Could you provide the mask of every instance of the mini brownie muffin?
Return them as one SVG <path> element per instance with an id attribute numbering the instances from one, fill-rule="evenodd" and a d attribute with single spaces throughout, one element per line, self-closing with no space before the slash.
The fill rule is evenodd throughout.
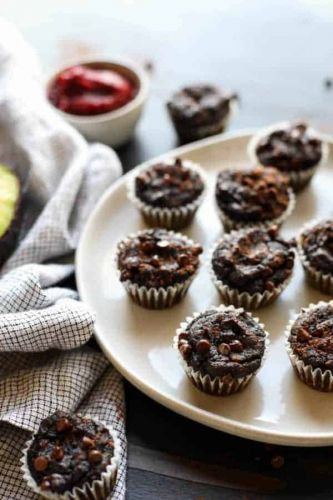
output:
<path id="1" fill-rule="evenodd" d="M 220 217 L 226 230 L 237 229 L 248 226 L 261 225 L 267 226 L 276 225 L 281 225 L 284 220 L 289 216 L 294 207 L 295 201 L 294 195 L 289 185 L 288 178 L 273 168 L 265 168 L 260 166 L 252 169 L 225 170 L 219 173 L 217 180 L 215 195 Z"/>
<path id="2" fill-rule="evenodd" d="M 190 161 L 177 158 L 172 158 L 150 166 L 142 170 L 131 179 L 129 187 L 129 198 L 137 207 L 141 212 L 146 222 L 151 225 L 171 229 L 178 229 L 187 226 L 192 220 L 198 208 L 202 201 L 205 188 L 204 178 L 204 174 L 199 166 Z"/>
<path id="3" fill-rule="evenodd" d="M 315 171 L 315 169 L 326 155 L 327 146 L 320 140 L 317 134 L 304 123 L 298 123 L 292 124 L 287 123 L 277 125 L 263 131 L 254 137 L 249 146 L 249 152 L 254 162 L 267 166 L 274 167 L 288 175 L 292 187 L 296 190 L 301 188 L 309 182 Z"/>
<path id="4" fill-rule="evenodd" d="M 168 111 L 177 133 L 180 141 L 184 143 L 194 141 L 216 134 L 220 133 L 225 129 L 237 99 L 236 95 L 223 92 L 217 87 L 212 85 L 205 84 L 185 87 L 173 95 L 167 105 Z"/>
<path id="5" fill-rule="evenodd" d="M 287 338 L 286 343 L 287 350 L 292 364 L 296 372 L 302 381 L 315 389 L 326 391 L 333 391 L 333 301 L 328 303 L 320 302 L 316 305 L 310 305 L 309 308 L 302 310 L 295 320 L 289 323 L 286 334 Z"/>
<path id="6" fill-rule="evenodd" d="M 298 248 L 300 256 L 307 278 L 312 285 L 325 293 L 333 295 L 333 219 L 328 219 L 309 226 L 305 226 L 298 239 Z"/>
<path id="7" fill-rule="evenodd" d="M 187 318 L 186 322 L 181 324 L 174 341 L 174 347 L 178 350 L 185 372 L 194 385 L 203 391 L 217 395 L 228 395 L 243 389 L 253 377 L 261 366 L 267 341 L 267 335 L 263 326 L 250 314 L 241 309 L 236 309 L 232 306 L 222 306 L 212 307 L 201 313 L 197 313 L 191 318 Z"/>
<path id="8" fill-rule="evenodd" d="M 202 247 L 183 235 L 162 229 L 151 229 L 142 231 L 124 240 L 118 244 L 117 255 L 117 264 L 120 275 L 120 279 L 129 295 L 141 306 L 154 309 L 160 309 L 169 307 L 176 303 L 186 294 L 187 290 L 199 267 L 199 256 L 202 252 Z"/>
<path id="9" fill-rule="evenodd" d="M 294 264 L 295 253 L 290 243 L 278 236 L 278 230 L 276 226 L 267 230 L 263 228 L 252 228 L 244 230 L 233 231 L 221 239 L 213 251 L 211 262 L 211 272 L 213 280 L 225 303 L 231 303 L 238 307 L 255 308 L 266 305 L 276 299 L 288 283 Z"/>
<path id="10" fill-rule="evenodd" d="M 103 499 L 107 497 L 113 488 L 116 479 L 119 456 L 118 442 L 112 430 L 96 420 L 86 416 L 57 412 L 42 421 L 37 432 L 29 442 L 22 461 L 24 476 L 34 491 L 46 498 L 86 499 Z"/>

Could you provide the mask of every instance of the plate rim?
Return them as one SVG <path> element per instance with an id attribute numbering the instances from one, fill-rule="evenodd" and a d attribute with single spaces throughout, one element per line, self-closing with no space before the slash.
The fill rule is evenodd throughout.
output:
<path id="1" fill-rule="evenodd" d="M 245 424 L 223 416 L 217 416 L 206 410 L 197 407 L 184 401 L 180 402 L 177 398 L 168 394 L 164 391 L 157 391 L 150 383 L 144 382 L 129 369 L 115 358 L 110 349 L 105 346 L 98 333 L 98 327 L 96 324 L 94 335 L 98 344 L 106 356 L 117 370 L 131 383 L 139 390 L 152 399 L 173 411 L 187 418 L 214 429 L 247 439 L 273 444 L 303 447 L 331 446 L 333 442 L 333 428 L 331 433 L 315 433 L 310 436 L 304 433 L 290 434 L 269 429 L 261 429 L 251 424 Z M 82 275 L 83 257 L 85 241 L 94 220 L 103 209 L 104 205 L 112 194 L 121 185 L 125 184 L 134 172 L 152 162 L 159 161 L 163 158 L 187 153 L 218 143 L 223 143 L 235 139 L 253 135 L 259 129 L 255 128 L 247 128 L 210 137 L 193 143 L 178 147 L 141 163 L 130 170 L 110 185 L 95 206 L 88 218 L 81 233 L 75 257 L 75 272 L 78 291 L 82 301 L 86 303 L 85 290 Z M 326 134 L 321 134 L 322 138 L 331 145 L 333 141 L 333 137 Z"/>

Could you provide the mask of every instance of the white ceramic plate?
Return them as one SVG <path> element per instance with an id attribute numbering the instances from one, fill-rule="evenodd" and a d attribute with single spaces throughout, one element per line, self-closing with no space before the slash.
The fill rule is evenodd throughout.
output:
<path id="1" fill-rule="evenodd" d="M 219 296 L 209 278 L 207 264 L 203 264 L 184 301 L 170 310 L 148 311 L 134 304 L 127 296 L 113 269 L 113 256 L 117 240 L 144 227 L 140 215 L 126 198 L 127 174 L 113 185 L 102 198 L 85 227 L 77 254 L 77 279 L 81 297 L 96 314 L 96 337 L 102 349 L 113 364 L 131 383 L 158 402 L 179 413 L 208 426 L 247 438 L 273 443 L 304 446 L 333 445 L 333 394 L 321 393 L 311 389 L 298 380 L 291 367 L 284 348 L 283 332 L 288 321 L 302 306 L 325 299 L 325 296 L 306 285 L 299 260 L 290 284 L 275 304 L 259 311 L 257 315 L 270 333 L 271 344 L 265 364 L 248 388 L 239 394 L 224 398 L 206 395 L 193 387 L 184 374 L 172 346 L 173 335 L 181 320 L 192 313 L 220 303 Z M 170 153 L 199 162 L 207 172 L 209 180 L 209 190 L 193 224 L 185 233 L 205 247 L 204 260 L 212 244 L 223 232 L 214 208 L 213 196 L 216 174 L 220 169 L 247 164 L 246 147 L 251 134 L 241 133 L 220 136 L 180 148 Z M 294 236 L 303 223 L 317 217 L 333 215 L 333 160 L 331 151 L 328 165 L 321 167 L 309 187 L 298 196 L 296 210 L 283 229 L 284 236 Z"/>

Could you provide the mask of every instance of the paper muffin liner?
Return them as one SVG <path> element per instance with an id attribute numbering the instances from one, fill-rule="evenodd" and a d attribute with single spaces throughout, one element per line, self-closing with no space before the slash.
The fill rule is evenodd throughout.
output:
<path id="1" fill-rule="evenodd" d="M 326 305 L 328 302 L 321 301 L 316 304 L 310 304 L 307 308 L 303 308 L 302 311 L 289 321 L 285 331 L 285 347 L 291 363 L 296 373 L 302 382 L 314 389 L 325 392 L 333 392 L 333 373 L 329 370 L 322 370 L 320 367 L 314 368 L 310 365 L 306 365 L 293 351 L 289 339 L 290 334 L 293 326 L 298 317 L 320 305 Z M 333 305 L 333 300 L 328 303 Z"/>
<path id="2" fill-rule="evenodd" d="M 181 207 L 173 208 L 164 208 L 154 207 L 141 200 L 135 193 L 135 180 L 138 174 L 139 174 L 150 169 L 154 164 L 154 162 L 142 169 L 130 178 L 128 185 L 128 199 L 138 208 L 147 224 L 151 226 L 169 229 L 180 229 L 189 225 L 192 221 L 196 212 L 203 201 L 207 188 L 206 174 L 199 165 L 189 160 L 182 160 L 183 166 L 192 170 L 199 174 L 204 184 L 203 192 L 192 202 Z M 173 164 L 174 158 L 165 161 L 164 163 Z"/>
<path id="3" fill-rule="evenodd" d="M 288 172 L 284 171 L 279 171 L 286 175 L 289 179 L 291 187 L 296 191 L 299 191 L 308 184 L 315 173 L 318 167 L 326 163 L 329 155 L 329 146 L 312 127 L 308 127 L 308 131 L 311 136 L 322 141 L 322 156 L 319 162 L 312 167 L 301 171 L 292 171 Z M 247 151 L 251 161 L 254 165 L 260 164 L 260 161 L 256 153 L 256 149 L 259 142 L 265 137 L 275 131 L 287 128 L 292 124 L 286 121 L 274 124 L 259 131 L 257 134 L 253 135 L 248 144 Z"/>
<path id="4" fill-rule="evenodd" d="M 191 283 L 198 272 L 200 265 L 200 263 L 195 272 L 185 281 L 166 288 L 148 288 L 134 283 L 129 280 L 125 281 L 120 281 L 131 298 L 139 305 L 148 309 L 163 309 L 171 307 L 179 302 L 186 294 Z M 118 259 L 120 251 L 134 238 L 145 232 L 145 230 L 132 234 L 118 243 L 114 261 L 119 279 L 120 279 L 120 272 L 118 266 Z M 171 231 L 168 232 L 174 235 L 183 238 L 189 245 L 193 245 L 194 241 L 182 234 Z"/>
<path id="5" fill-rule="evenodd" d="M 114 442 L 114 455 L 106 469 L 101 475 L 101 479 L 92 481 L 91 483 L 86 483 L 81 487 L 75 487 L 71 490 L 60 494 L 54 492 L 41 490 L 32 476 L 28 464 L 28 459 L 27 454 L 35 436 L 28 440 L 23 451 L 23 455 L 21 459 L 21 469 L 24 478 L 31 490 L 43 498 L 54 500 L 106 500 L 113 489 L 116 481 L 118 469 L 120 462 L 120 451 L 121 447 L 120 442 L 115 431 L 111 426 L 100 420 L 89 415 L 84 415 L 89 418 L 91 418 L 96 423 L 104 425 L 109 431 Z"/>
<path id="6" fill-rule="evenodd" d="M 218 134 L 223 132 L 228 126 L 232 117 L 236 114 L 239 106 L 238 103 L 238 99 L 237 95 L 231 95 L 229 102 L 229 108 L 227 113 L 219 120 L 211 124 L 198 126 L 189 127 L 183 124 L 178 122 L 177 118 L 174 117 L 172 112 L 168 109 L 169 115 L 173 124 L 177 134 L 180 142 L 189 142 L 198 140 Z"/>
<path id="7" fill-rule="evenodd" d="M 271 291 L 266 290 L 262 293 L 256 292 L 255 294 L 251 294 L 248 292 L 240 292 L 236 289 L 231 287 L 219 280 L 213 268 L 212 260 L 214 252 L 220 243 L 226 239 L 230 239 L 237 231 L 233 231 L 230 233 L 225 235 L 214 244 L 209 253 L 209 274 L 215 286 L 219 292 L 224 303 L 228 305 L 234 305 L 235 307 L 247 309 L 257 309 L 271 304 L 282 292 L 286 288 L 290 281 L 292 276 L 292 272 L 279 286 L 277 286 Z"/>
<path id="8" fill-rule="evenodd" d="M 311 222 L 304 225 L 301 230 L 297 239 L 297 248 L 300 259 L 306 276 L 309 283 L 317 289 L 326 294 L 333 295 L 333 275 L 325 273 L 319 270 L 312 266 L 305 253 L 303 249 L 303 236 L 305 231 L 313 227 L 321 221 L 317 220 Z"/>
<path id="9" fill-rule="evenodd" d="M 218 396 L 227 396 L 243 390 L 257 373 L 265 361 L 267 354 L 267 349 L 269 345 L 269 335 L 262 323 L 260 323 L 258 318 L 254 317 L 250 312 L 246 311 L 248 315 L 252 317 L 263 329 L 265 333 L 265 350 L 259 368 L 254 372 L 243 377 L 235 377 L 230 374 L 228 374 L 218 377 L 212 377 L 208 374 L 203 375 L 188 365 L 181 355 L 178 346 L 179 335 L 184 332 L 189 324 L 202 313 L 194 312 L 192 316 L 187 318 L 180 325 L 173 340 L 173 346 L 177 352 L 179 360 L 187 376 L 194 386 L 206 393 Z M 240 313 L 245 310 L 242 308 L 236 308 L 232 305 L 227 306 L 223 305 L 218 306 L 209 306 L 206 310 L 228 311 L 232 310 Z"/>
<path id="10" fill-rule="evenodd" d="M 268 228 L 274 225 L 280 227 L 289 217 L 295 208 L 296 200 L 293 190 L 290 188 L 288 189 L 289 197 L 289 202 L 284 212 L 278 217 L 274 219 L 270 219 L 262 221 L 255 222 L 237 221 L 231 218 L 222 210 L 221 210 L 216 201 L 217 211 L 220 219 L 226 232 L 229 232 L 233 230 L 244 229 L 253 227 L 257 227 Z"/>

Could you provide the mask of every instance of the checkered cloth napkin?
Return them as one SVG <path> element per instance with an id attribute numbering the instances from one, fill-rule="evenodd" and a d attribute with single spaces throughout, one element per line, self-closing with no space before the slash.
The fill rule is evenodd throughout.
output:
<path id="1" fill-rule="evenodd" d="M 121 378 L 100 352 L 86 345 L 94 331 L 94 318 L 73 290 L 57 287 L 58 283 L 73 272 L 72 257 L 84 222 L 105 189 L 121 172 L 119 160 L 112 150 L 99 144 L 89 145 L 78 133 L 65 123 L 46 102 L 36 57 L 13 26 L 0 19 L 0 162 L 10 165 L 19 173 L 23 185 L 24 215 L 20 241 L 15 252 L 2 269 L 0 285 L 0 498 L 4 500 L 20 500 L 35 499 L 36 495 L 30 492 L 22 479 L 19 462 L 25 442 L 38 427 L 41 420 L 56 410 L 76 411 L 98 417 L 115 427 L 122 444 L 122 458 L 116 486 L 111 498 L 119 500 L 125 496 L 126 444 L 124 429 L 124 399 Z"/>

